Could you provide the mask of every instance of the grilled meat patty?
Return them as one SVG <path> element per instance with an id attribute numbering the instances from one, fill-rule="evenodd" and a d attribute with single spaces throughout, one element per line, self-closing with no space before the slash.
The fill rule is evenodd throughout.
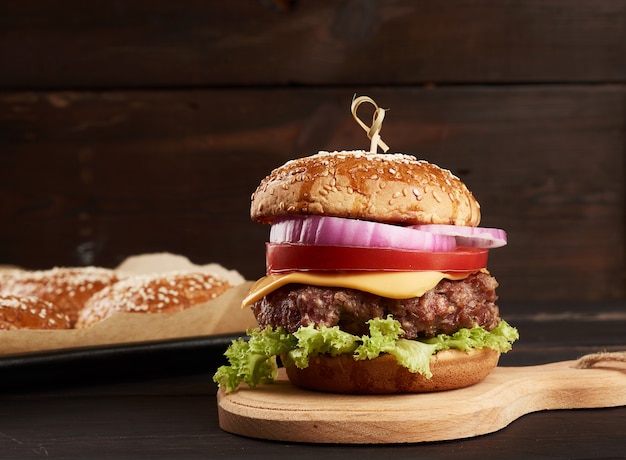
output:
<path id="1" fill-rule="evenodd" d="M 462 328 L 470 328 L 477 325 L 491 331 L 499 324 L 500 320 L 495 290 L 498 285 L 497 281 L 487 273 L 479 272 L 459 281 L 443 280 L 435 287 L 420 297 L 405 299 L 392 299 L 353 289 L 325 287 L 297 284 L 290 284 L 280 288 L 253 304 L 252 309 L 261 328 L 268 326 L 281 326 L 289 332 L 294 332 L 301 326 L 313 325 L 330 327 L 337 325 L 344 331 L 357 335 L 363 335 L 369 332 L 367 321 L 373 318 L 383 318 L 390 314 L 401 323 L 404 333 L 403 337 L 408 339 L 433 337 L 439 334 L 451 334 Z"/>

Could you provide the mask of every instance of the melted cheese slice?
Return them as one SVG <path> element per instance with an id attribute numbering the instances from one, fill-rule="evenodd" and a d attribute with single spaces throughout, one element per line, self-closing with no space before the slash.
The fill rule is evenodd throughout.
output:
<path id="1" fill-rule="evenodd" d="M 297 283 L 328 287 L 339 287 L 350 288 L 367 292 L 380 296 L 397 299 L 419 297 L 429 290 L 435 287 L 442 279 L 459 280 L 466 278 L 471 272 L 448 273 L 432 271 L 417 272 L 378 272 L 356 273 L 317 273 L 295 272 L 284 274 L 277 274 L 269 275 L 258 280 L 251 288 L 250 293 L 242 300 L 242 307 L 248 306 L 277 289 L 289 283 Z"/>

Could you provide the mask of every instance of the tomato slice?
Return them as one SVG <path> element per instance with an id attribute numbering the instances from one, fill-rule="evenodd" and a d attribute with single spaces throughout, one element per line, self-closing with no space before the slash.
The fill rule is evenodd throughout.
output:
<path id="1" fill-rule="evenodd" d="M 267 273 L 272 274 L 296 271 L 439 271 L 447 272 L 474 271 L 487 267 L 488 249 L 468 247 L 459 247 L 451 251 L 433 252 L 386 248 L 339 246 L 311 245 L 287 243 L 266 243 L 266 257 Z"/>

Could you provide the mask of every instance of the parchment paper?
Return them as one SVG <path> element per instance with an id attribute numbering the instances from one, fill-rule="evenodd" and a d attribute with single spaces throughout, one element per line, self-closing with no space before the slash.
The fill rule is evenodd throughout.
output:
<path id="1" fill-rule="evenodd" d="M 217 264 L 199 266 L 192 264 L 186 257 L 165 253 L 132 256 L 115 269 L 126 274 L 161 273 L 199 270 L 214 273 L 228 280 L 234 287 L 214 300 L 193 307 L 187 310 L 171 314 L 163 313 L 148 314 L 140 313 L 118 313 L 89 328 L 64 330 L 30 330 L 0 331 L 0 355 L 27 353 L 48 350 L 57 350 L 84 347 L 153 341 L 244 332 L 257 324 L 251 310 L 241 308 L 241 302 L 254 282 L 247 281 L 236 271 L 227 269 Z"/>

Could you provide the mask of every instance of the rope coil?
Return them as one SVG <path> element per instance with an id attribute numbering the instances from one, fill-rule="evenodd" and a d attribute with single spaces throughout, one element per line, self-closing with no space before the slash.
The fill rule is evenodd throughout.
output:
<path id="1" fill-rule="evenodd" d="M 622 352 L 602 352 L 589 354 L 582 357 L 577 360 L 575 367 L 579 369 L 588 369 L 593 367 L 597 363 L 610 361 L 617 362 L 626 362 L 626 351 Z"/>

